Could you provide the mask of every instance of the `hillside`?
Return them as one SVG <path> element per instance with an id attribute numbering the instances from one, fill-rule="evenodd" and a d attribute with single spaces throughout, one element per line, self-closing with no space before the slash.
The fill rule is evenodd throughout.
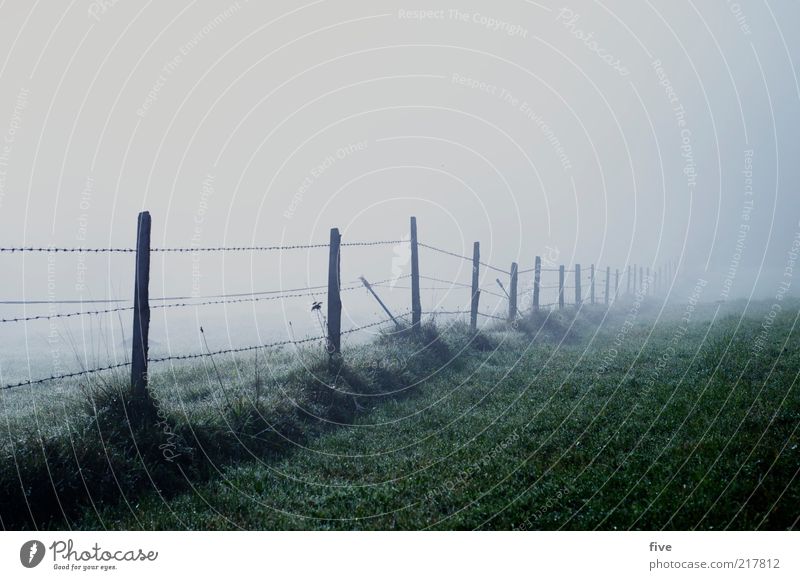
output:
<path id="1" fill-rule="evenodd" d="M 526 319 L 513 330 L 500 325 L 474 339 L 461 327 L 427 326 L 425 346 L 408 338 L 388 338 L 349 356 L 347 378 L 334 397 L 310 397 L 321 418 L 297 423 L 294 440 L 275 454 L 260 454 L 219 462 L 212 448 L 213 471 L 177 495 L 161 484 L 162 495 L 152 491 L 127 503 L 118 501 L 86 507 L 77 523 L 81 528 L 156 529 L 698 529 L 786 529 L 797 525 L 800 502 L 798 432 L 800 404 L 796 383 L 800 362 L 796 328 L 797 303 L 786 304 L 765 335 L 763 321 L 769 317 L 769 304 L 705 305 L 689 312 L 683 305 L 660 313 L 648 304 L 618 303 L 612 311 L 585 309 L 576 316 L 566 312 Z M 381 365 L 381 356 L 408 362 L 399 370 Z M 356 398 L 341 393 L 346 384 L 362 393 Z M 321 420 L 350 425 L 319 426 Z M 241 446 L 255 447 L 244 436 Z M 215 441 L 204 432 L 203 444 Z"/>

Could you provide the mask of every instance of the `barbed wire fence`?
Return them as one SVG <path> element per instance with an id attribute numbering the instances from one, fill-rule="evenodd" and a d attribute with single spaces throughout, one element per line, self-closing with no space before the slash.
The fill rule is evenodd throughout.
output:
<path id="1" fill-rule="evenodd" d="M 402 320 L 412 319 L 407 331 L 419 332 L 422 316 L 469 316 L 471 330 L 476 331 L 479 318 L 512 322 L 522 315 L 519 305 L 519 277 L 532 274 L 530 312 L 599 303 L 597 286 L 602 290 L 602 304 L 609 306 L 622 294 L 652 294 L 658 291 L 660 281 L 674 278 L 672 261 L 650 273 L 650 267 L 632 265 L 612 273 L 610 266 L 597 272 L 594 264 L 584 271 L 578 263 L 571 268 L 543 266 L 541 257 L 536 255 L 534 268 L 520 269 L 515 261 L 507 270 L 480 260 L 480 242 L 474 242 L 472 257 L 417 241 L 416 218 L 411 217 L 411 239 L 343 242 L 338 228 L 331 229 L 329 243 L 258 246 L 178 247 L 150 247 L 151 218 L 149 212 L 140 212 L 137 223 L 137 242 L 134 248 L 115 247 L 101 248 L 41 246 L 0 247 L 0 253 L 83 253 L 132 254 L 136 257 L 133 304 L 121 299 L 95 300 L 0 300 L 0 305 L 86 305 L 105 304 L 109 307 L 25 316 L 0 318 L 0 324 L 26 323 L 36 321 L 98 316 L 133 312 L 133 335 L 130 361 L 109 364 L 77 371 L 24 380 L 1 386 L 1 391 L 130 368 L 132 394 L 137 397 L 147 397 L 149 365 L 316 343 L 322 344 L 330 356 L 341 356 L 341 337 Z M 324 334 L 313 336 L 196 353 L 149 357 L 150 310 L 157 310 L 276 301 L 298 298 L 312 298 L 317 309 L 323 308 L 318 294 L 327 293 Z M 245 252 L 280 252 L 328 248 L 328 284 L 277 290 L 203 296 L 149 297 L 150 253 Z M 388 246 L 410 244 L 411 270 L 409 274 L 370 283 L 365 280 L 341 285 L 341 248 Z M 341 327 L 342 295 L 366 286 L 390 317 L 342 331 Z M 420 274 L 419 248 L 471 263 L 471 284 Z M 469 290 L 469 309 L 451 310 L 442 309 L 422 311 L 421 290 Z M 388 285 L 391 289 L 411 289 L 411 309 L 397 316 L 391 313 L 374 289 L 383 289 Z M 482 294 L 508 302 L 507 317 L 481 311 L 479 307 Z M 495 280 L 500 291 L 480 285 L 480 268 L 504 276 Z M 549 276 L 557 273 L 557 283 L 542 284 L 542 275 Z M 420 280 L 445 285 L 421 287 Z M 400 280 L 410 280 L 409 286 L 396 286 Z M 625 290 L 621 292 L 621 274 L 626 280 Z M 567 297 L 567 290 L 574 291 L 574 301 Z M 568 274 L 575 281 L 568 285 Z M 588 298 L 583 292 L 588 286 Z"/>

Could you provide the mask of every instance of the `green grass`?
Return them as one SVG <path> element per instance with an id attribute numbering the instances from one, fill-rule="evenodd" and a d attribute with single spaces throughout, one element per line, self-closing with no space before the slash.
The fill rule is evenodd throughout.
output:
<path id="1" fill-rule="evenodd" d="M 770 304 L 703 305 L 683 324 L 684 306 L 671 307 L 662 315 L 652 304 L 619 303 L 610 311 L 599 308 L 527 318 L 512 330 L 501 324 L 474 337 L 462 326 L 438 330 L 428 325 L 424 338 L 390 337 L 347 351 L 343 368 L 330 369 L 326 360 L 310 351 L 305 354 L 310 372 L 297 366 L 288 353 L 263 363 L 263 384 L 256 402 L 252 359 L 220 368 L 226 394 L 196 366 L 169 380 L 160 376 L 154 386 L 164 420 L 149 415 L 130 428 L 124 412 L 126 402 L 110 393 L 101 398 L 100 412 L 85 412 L 87 428 L 73 436 L 75 448 L 63 434 L 31 435 L 16 443 L 14 456 L 35 476 L 46 464 L 73 486 L 50 494 L 71 500 L 66 516 L 50 506 L 35 521 L 36 526 L 127 529 L 781 529 L 795 527 L 800 513 L 800 436 L 800 399 L 796 382 L 800 366 L 797 329 L 798 302 L 788 300 L 768 332 L 760 337 Z M 168 425 L 180 455 L 175 461 L 163 461 L 164 433 L 149 426 L 160 420 Z M 30 527 L 34 522 L 4 500 L 1 514 L 6 527 Z M 87 485 L 76 484 L 74 448 L 92 452 L 78 458 L 93 465 Z M 8 455 L 0 475 L 1 493 L 11 497 Z M 100 433 L 112 446 L 104 453 L 97 443 Z M 39 439 L 55 447 L 38 453 Z"/>

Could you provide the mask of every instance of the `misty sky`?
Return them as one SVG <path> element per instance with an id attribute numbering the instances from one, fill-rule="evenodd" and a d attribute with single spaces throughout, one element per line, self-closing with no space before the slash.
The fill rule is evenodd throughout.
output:
<path id="1" fill-rule="evenodd" d="M 331 226 L 341 228 L 345 241 L 400 239 L 407 235 L 409 215 L 418 216 L 421 241 L 467 255 L 479 239 L 484 259 L 506 269 L 515 260 L 528 269 L 538 253 L 567 266 L 576 262 L 623 268 L 632 263 L 659 266 L 671 259 L 683 263 L 677 293 L 702 276 L 712 282 L 704 297 L 774 295 L 800 224 L 799 168 L 800 94 L 795 66 L 800 58 L 800 6 L 794 1 L 534 2 L 442 2 L 136 2 L 121 0 L 34 3 L 12 0 L 0 5 L 0 246 L 133 247 L 137 211 L 152 212 L 154 247 L 326 243 Z M 325 283 L 327 257 L 322 249 L 283 255 L 155 256 L 151 294 L 162 297 L 294 287 Z M 47 256 L 3 254 L 3 299 L 131 298 L 132 256 L 56 256 L 47 288 Z M 343 278 L 388 278 L 409 268 L 394 248 L 353 250 L 343 256 Z M 468 265 L 423 252 L 422 272 L 468 283 Z M 491 286 L 496 274 L 483 273 Z"/>

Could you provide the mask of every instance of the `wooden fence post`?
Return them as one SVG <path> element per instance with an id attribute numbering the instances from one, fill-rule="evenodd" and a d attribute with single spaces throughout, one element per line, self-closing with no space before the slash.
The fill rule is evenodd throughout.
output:
<path id="1" fill-rule="evenodd" d="M 609 304 L 610 278 L 611 278 L 610 270 L 610 267 L 607 267 L 606 271 L 605 284 L 605 305 L 608 306 Z"/>
<path id="2" fill-rule="evenodd" d="M 333 356 L 341 353 L 341 315 L 342 305 L 340 293 L 340 252 L 341 236 L 338 228 L 331 228 L 330 233 L 329 253 L 328 286 L 327 323 L 328 327 L 327 348 L 329 355 Z"/>
<path id="3" fill-rule="evenodd" d="M 541 260 L 540 256 L 535 257 L 534 279 L 533 302 L 533 307 L 534 311 L 538 311 L 540 303 L 540 292 L 541 270 Z"/>
<path id="4" fill-rule="evenodd" d="M 582 300 L 581 293 L 581 269 L 580 264 L 575 264 L 575 301 L 576 307 L 580 305 Z"/>
<path id="5" fill-rule="evenodd" d="M 361 276 L 360 279 L 365 288 L 369 291 L 379 304 L 384 311 L 390 318 L 396 326 L 398 330 L 402 330 L 402 326 L 378 295 L 375 291 L 372 286 L 369 282 L 365 277 Z"/>
<path id="6" fill-rule="evenodd" d="M 614 299 L 615 303 L 618 298 L 619 294 L 620 276 L 619 268 L 615 268 L 615 290 Z"/>
<path id="7" fill-rule="evenodd" d="M 645 293 L 650 296 L 653 292 L 652 293 L 653 285 L 653 280 L 651 279 L 651 275 L 650 268 L 648 265 L 646 268 L 646 280 Z"/>
<path id="8" fill-rule="evenodd" d="M 639 290 L 641 294 L 643 292 L 645 288 L 644 283 L 644 270 L 643 266 L 639 266 Z"/>
<path id="9" fill-rule="evenodd" d="M 626 269 L 627 273 L 627 287 L 626 294 L 630 296 L 631 290 L 631 268 L 630 263 Z"/>
<path id="10" fill-rule="evenodd" d="M 410 217 L 411 241 L 411 275 L 412 297 L 412 327 L 416 333 L 420 331 L 422 311 L 420 293 L 419 264 L 417 226 L 416 217 Z"/>
<path id="11" fill-rule="evenodd" d="M 564 279 L 565 273 L 564 266 L 560 264 L 559 269 L 559 291 L 558 297 L 559 309 L 564 309 Z"/>
<path id="12" fill-rule="evenodd" d="M 508 315 L 510 323 L 516 320 L 518 311 L 517 304 L 518 269 L 518 265 L 515 261 L 511 266 L 510 275 L 509 302 L 509 310 Z"/>
<path id="13" fill-rule="evenodd" d="M 470 326 L 473 331 L 477 331 L 477 324 L 479 301 L 480 294 L 479 283 L 480 249 L 480 242 L 474 242 L 473 251 L 472 278 L 471 311 L 470 309 Z"/>
<path id="14" fill-rule="evenodd" d="M 590 276 L 591 280 L 590 293 L 590 298 L 591 304 L 595 304 L 595 267 L 593 263 L 590 267 Z"/>
<path id="15" fill-rule="evenodd" d="M 150 316 L 149 299 L 150 240 L 151 236 L 151 217 L 149 212 L 145 211 L 138 214 L 137 230 L 135 276 L 134 291 L 132 345 L 131 370 L 131 381 L 132 395 L 136 398 L 143 399 L 148 396 L 148 344 Z"/>

